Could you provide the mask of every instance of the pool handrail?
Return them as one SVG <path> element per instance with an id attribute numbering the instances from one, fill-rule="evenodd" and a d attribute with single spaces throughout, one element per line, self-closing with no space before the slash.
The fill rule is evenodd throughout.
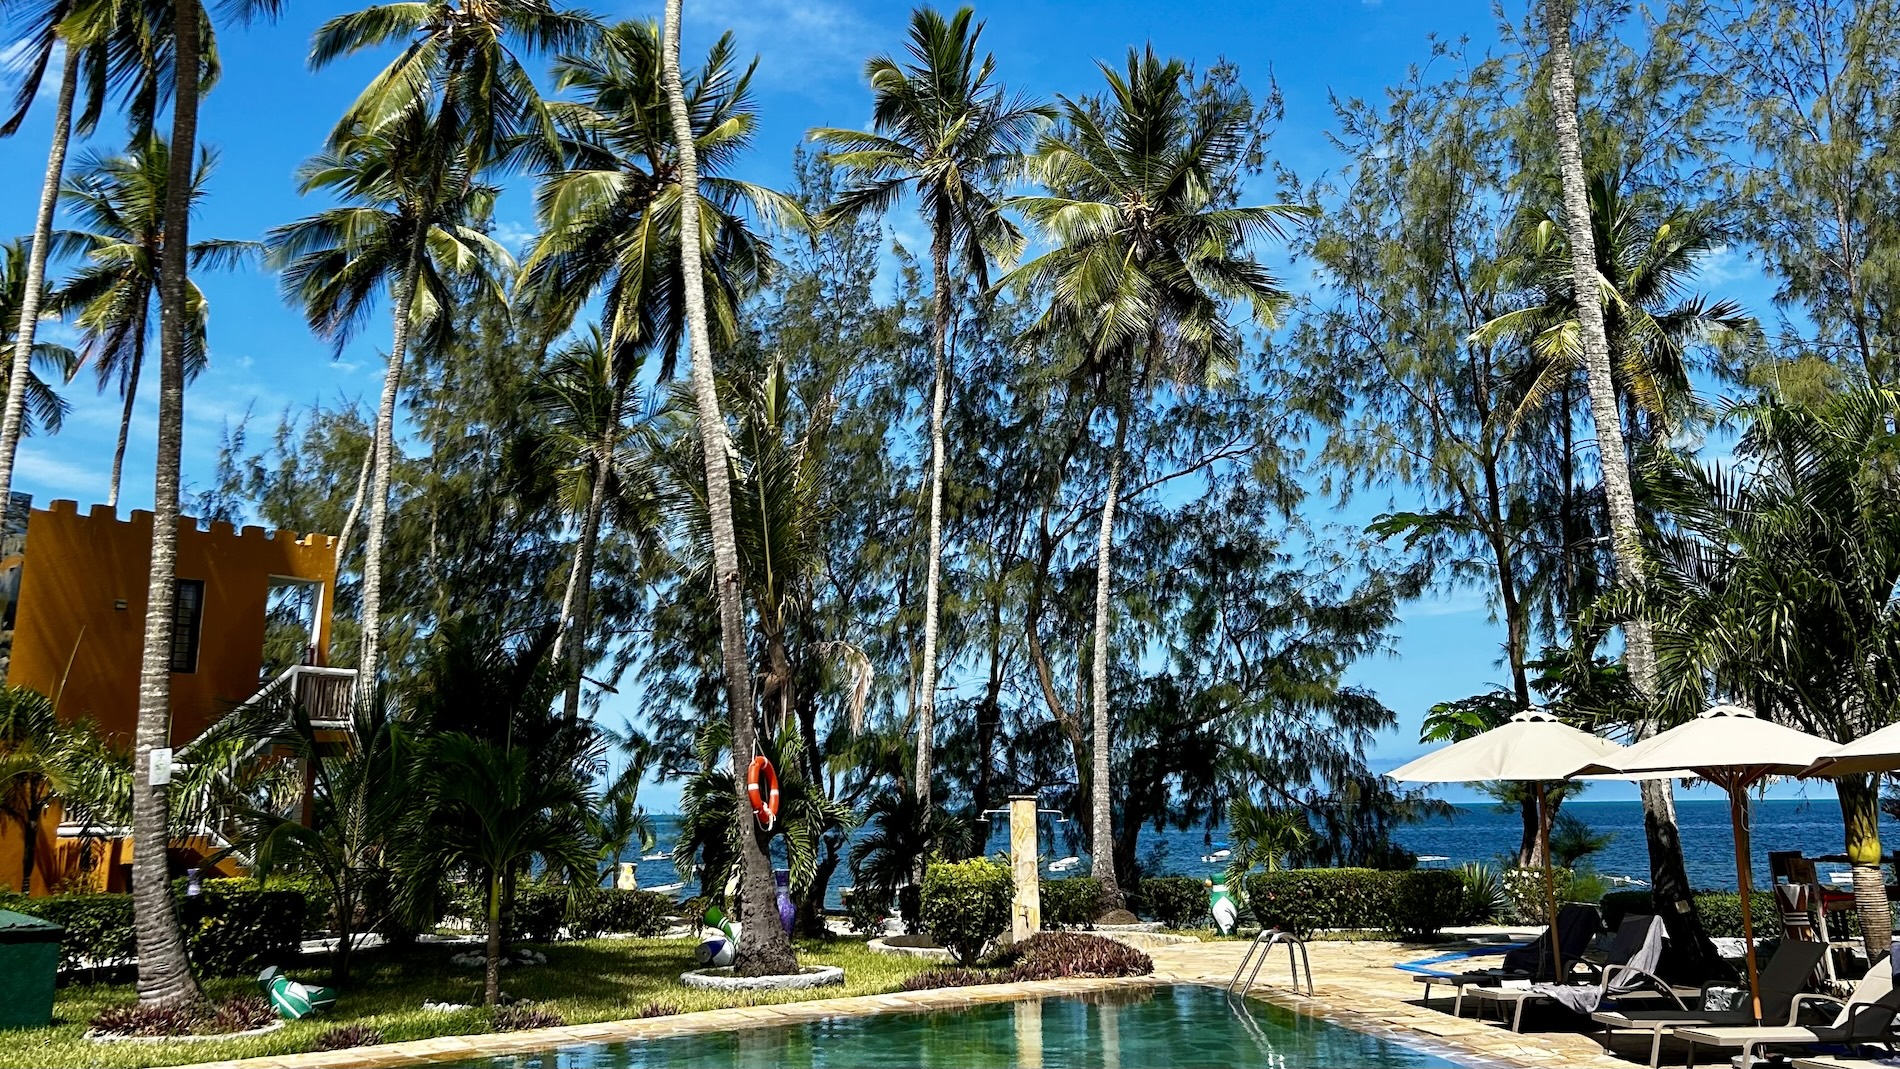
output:
<path id="1" fill-rule="evenodd" d="M 1305 978 L 1305 995 L 1313 998 L 1314 988 L 1310 963 L 1304 941 L 1292 933 L 1275 928 L 1267 928 L 1258 933 L 1248 947 L 1226 989 L 1229 996 L 1233 995 L 1238 987 L 1243 995 L 1253 987 L 1259 972 L 1276 945 L 1286 945 L 1288 950 L 1293 992 L 1300 993 L 1302 970 Z M 1241 977 L 1250 963 L 1253 967 L 1244 986 L 1240 985 Z"/>

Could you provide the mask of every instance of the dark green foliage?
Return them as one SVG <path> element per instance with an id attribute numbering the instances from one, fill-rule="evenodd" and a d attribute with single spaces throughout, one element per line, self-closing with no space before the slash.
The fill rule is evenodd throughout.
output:
<path id="1" fill-rule="evenodd" d="M 1695 906 L 1708 935 L 1714 938 L 1740 938 L 1743 934 L 1739 893 L 1702 891 L 1694 895 Z M 1599 905 L 1607 928 L 1614 929 L 1626 915 L 1653 913 L 1652 894 L 1648 889 L 1606 892 Z M 1772 893 L 1758 893 L 1752 896 L 1751 904 L 1756 935 L 1761 938 L 1778 934 L 1780 925 Z"/>
<path id="2" fill-rule="evenodd" d="M 255 971 L 262 966 L 287 961 L 298 954 L 304 934 L 306 899 L 296 891 L 206 890 L 202 895 L 180 899 L 179 912 L 194 967 L 204 975 L 235 976 Z"/>
<path id="3" fill-rule="evenodd" d="M 1247 903 L 1263 927 L 1279 927 L 1303 936 L 1320 929 L 1381 930 L 1410 935 L 1425 934 L 1463 919 L 1465 889 L 1457 871 L 1445 870 L 1301 869 L 1253 875 L 1246 880 Z"/>
<path id="4" fill-rule="evenodd" d="M 672 1003 L 656 1000 L 644 1004 L 633 1016 L 638 1019 L 645 1019 L 657 1017 L 676 1015 L 684 1011 L 677 1005 Z"/>
<path id="5" fill-rule="evenodd" d="M 955 987 L 976 986 L 1009 982 L 1006 972 L 998 970 L 977 969 L 956 967 L 935 969 L 915 974 L 905 979 L 901 990 L 916 991 Z"/>
<path id="6" fill-rule="evenodd" d="M 858 886 L 845 896 L 845 906 L 851 929 L 856 934 L 870 936 L 881 934 L 891 908 L 891 897 L 888 893 L 880 895 L 874 888 Z"/>
<path id="7" fill-rule="evenodd" d="M 356 1047 L 382 1044 L 385 1040 L 383 1033 L 374 1027 L 366 1024 L 358 1023 L 333 1028 L 321 1034 L 314 1043 L 315 1051 L 335 1051 Z"/>
<path id="8" fill-rule="evenodd" d="M 907 885 L 898 889 L 897 898 L 899 917 L 908 932 L 917 932 L 922 930 L 922 889 L 915 885 Z"/>
<path id="9" fill-rule="evenodd" d="M 921 898 L 921 924 L 924 931 L 966 963 L 976 960 L 991 939 L 1009 929 L 1013 891 L 1010 872 L 1005 866 L 981 857 L 961 862 L 940 862 L 927 867 Z"/>
<path id="10" fill-rule="evenodd" d="M 276 873 L 261 883 L 251 878 L 217 878 L 204 880 L 201 885 L 205 890 L 222 893 L 263 890 L 293 892 L 300 894 L 305 900 L 305 926 L 308 931 L 326 931 L 334 929 L 334 896 L 328 885 L 318 876 L 296 873 Z M 181 883 L 175 886 L 176 893 L 181 897 L 185 886 Z"/>
<path id="11" fill-rule="evenodd" d="M 640 936 L 658 935 L 665 927 L 665 919 L 675 908 L 672 900 L 664 895 L 649 891 L 612 888 L 599 888 L 577 891 L 568 926 L 572 938 L 590 938 L 609 933 L 622 933 Z"/>
<path id="12" fill-rule="evenodd" d="M 1085 928 L 1091 927 L 1100 909 L 1101 881 L 1089 876 L 1077 876 L 1064 879 L 1040 881 L 1041 920 L 1047 929 Z"/>
<path id="13" fill-rule="evenodd" d="M 565 1020 L 559 1013 L 533 1003 L 516 1003 L 511 1005 L 494 1008 L 491 1018 L 491 1030 L 498 1032 L 517 1031 L 564 1026 Z"/>
<path id="14" fill-rule="evenodd" d="M 262 1028 L 276 1022 L 280 1018 L 269 1002 L 259 994 L 237 996 L 216 1005 L 201 1022 L 199 1030 L 208 1033 L 227 1033 L 247 1031 Z"/>
<path id="15" fill-rule="evenodd" d="M 109 969 L 129 963 L 137 953 L 130 896 L 121 894 L 87 894 L 83 895 L 57 895 L 27 899 L 23 896 L 11 896 L 11 900 L 0 901 L 0 907 L 38 917 L 60 925 L 66 930 L 61 942 L 60 969 L 64 971 L 78 968 L 81 958 L 91 962 L 94 968 Z"/>
<path id="16" fill-rule="evenodd" d="M 1146 919 L 1159 922 L 1166 927 L 1180 929 L 1199 927 L 1209 919 L 1209 895 L 1207 886 L 1200 880 L 1185 876 L 1146 877 L 1137 884 L 1130 903 L 1134 911 Z"/>
<path id="17" fill-rule="evenodd" d="M 505 916 L 504 938 L 536 942 L 550 942 L 558 939 L 567 924 L 574 895 L 568 886 L 521 883 L 515 887 L 511 903 L 504 906 Z M 474 892 L 478 901 L 482 891 L 478 887 Z"/>

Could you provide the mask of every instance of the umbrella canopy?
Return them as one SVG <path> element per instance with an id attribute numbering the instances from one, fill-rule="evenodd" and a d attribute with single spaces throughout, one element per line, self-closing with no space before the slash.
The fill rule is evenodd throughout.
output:
<path id="1" fill-rule="evenodd" d="M 1579 774 L 1631 779 L 1649 779 L 1694 776 L 1724 787 L 1729 796 L 1744 933 L 1745 955 L 1754 1018 L 1761 1020 L 1760 988 L 1751 911 L 1751 880 L 1747 790 L 1767 777 L 1796 775 L 1807 770 L 1819 757 L 1839 747 L 1832 741 L 1758 718 L 1752 711 L 1733 705 L 1717 705 L 1685 723 L 1576 770 Z"/>
<path id="2" fill-rule="evenodd" d="M 1900 724 L 1895 724 L 1878 730 L 1823 754 L 1807 771 L 1806 775 L 1829 777 L 1900 770 Z"/>
<path id="3" fill-rule="evenodd" d="M 1795 776 L 1807 770 L 1822 755 L 1839 747 L 1838 743 L 1759 718 L 1752 711 L 1735 705 L 1716 705 L 1690 721 L 1625 748 L 1610 757 L 1572 769 L 1574 774 L 1626 779 L 1652 779 L 1694 776 L 1725 785 L 1731 778 L 1740 777 L 1747 787 L 1768 776 Z"/>
<path id="4" fill-rule="evenodd" d="M 1564 724 L 1544 710 L 1532 709 L 1517 713 L 1501 726 L 1433 751 L 1385 774 L 1392 779 L 1407 782 L 1555 781 L 1567 778 L 1581 766 L 1605 760 L 1624 749 L 1613 742 Z"/>
<path id="5" fill-rule="evenodd" d="M 1540 838 L 1543 842 L 1544 880 L 1555 975 L 1562 980 L 1562 962 L 1557 939 L 1557 911 L 1549 845 L 1550 831 L 1549 782 L 1566 779 L 1580 764 L 1609 760 L 1623 747 L 1565 724 L 1544 710 L 1528 709 L 1512 716 L 1505 724 L 1427 754 L 1385 774 L 1397 781 L 1434 783 L 1494 781 L 1528 781 L 1535 785 Z"/>

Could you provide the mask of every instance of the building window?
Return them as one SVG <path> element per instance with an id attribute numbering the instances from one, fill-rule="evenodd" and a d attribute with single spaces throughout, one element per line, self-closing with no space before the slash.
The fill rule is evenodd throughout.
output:
<path id="1" fill-rule="evenodd" d="M 174 608 L 174 626 L 172 642 L 171 671 L 175 673 L 192 673 L 196 671 L 200 642 L 203 610 L 204 584 L 202 580 L 181 579 L 176 581 Z"/>

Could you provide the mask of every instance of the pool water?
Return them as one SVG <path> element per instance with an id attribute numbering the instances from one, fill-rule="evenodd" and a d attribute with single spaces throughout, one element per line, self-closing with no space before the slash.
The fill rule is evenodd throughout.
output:
<path id="1" fill-rule="evenodd" d="M 1213 1067 L 1273 1066 L 1277 1069 L 1413 1069 L 1456 1066 L 1445 1058 L 1254 1000 L 1229 1000 L 1222 990 L 1193 984 L 984 1005 L 934 1013 L 893 1013 L 634 1041 L 573 1046 L 462 1064 L 468 1069 L 713 1069 L 773 1069 L 777 1067 L 1021 1067 L 1025 1069 L 1168 1066 Z"/>

